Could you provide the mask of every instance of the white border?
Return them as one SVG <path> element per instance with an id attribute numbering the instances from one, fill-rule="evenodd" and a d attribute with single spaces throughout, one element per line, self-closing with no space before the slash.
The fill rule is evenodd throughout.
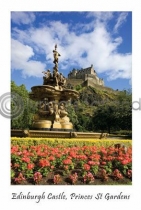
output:
<path id="1" fill-rule="evenodd" d="M 10 171 L 9 167 L 10 157 L 10 121 L 0 116 L 1 128 L 1 145 L 0 160 L 1 164 L 0 177 L 0 192 L 1 206 L 5 209 L 29 209 L 34 208 L 35 210 L 38 208 L 55 210 L 53 209 L 66 209 L 70 207 L 74 209 L 96 209 L 94 208 L 103 209 L 124 209 L 122 208 L 131 209 L 136 208 L 136 210 L 140 209 L 141 199 L 140 200 L 141 188 L 140 164 L 141 156 L 140 148 L 141 150 L 140 127 L 140 123 L 141 111 L 133 111 L 133 154 L 134 152 L 133 161 L 133 186 L 61 186 L 10 186 Z M 53 0 L 52 1 L 46 0 L 33 0 L 35 1 L 27 0 L 22 1 L 14 0 L 9 1 L 5 0 L 3 4 L 1 1 L 0 24 L 1 27 L 0 50 L 1 59 L 0 64 L 1 73 L 0 82 L 0 96 L 4 93 L 10 91 L 10 30 L 10 12 L 13 11 L 133 11 L 133 67 L 132 71 L 133 91 L 133 100 L 139 100 L 140 94 L 139 95 L 140 83 L 140 69 L 141 43 L 140 39 L 141 35 L 140 24 L 141 17 L 139 0 L 134 1 L 130 0 L 105 0 L 86 1 L 82 0 L 81 1 Z M 54 193 L 64 192 L 68 195 L 73 192 L 87 194 L 107 193 L 116 194 L 123 192 L 123 194 L 131 194 L 131 199 L 129 200 L 107 201 L 103 199 L 102 201 L 90 200 L 83 201 L 79 200 L 74 201 L 70 200 L 66 202 L 61 200 L 53 201 L 43 200 L 38 204 L 31 200 L 11 200 L 11 192 L 19 192 L 28 193 L 29 191 L 33 194 L 39 194 L 44 191 L 47 193 L 51 192 Z"/>

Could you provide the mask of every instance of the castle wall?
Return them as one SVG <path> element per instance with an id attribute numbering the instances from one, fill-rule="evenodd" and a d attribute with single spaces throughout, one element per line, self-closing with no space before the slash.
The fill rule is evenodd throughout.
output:
<path id="1" fill-rule="evenodd" d="M 88 81 L 92 82 L 91 83 L 99 85 L 99 80 L 95 77 L 88 77 L 87 80 Z"/>
<path id="2" fill-rule="evenodd" d="M 68 75 L 68 79 L 73 79 L 80 80 L 80 79 L 84 81 L 88 80 L 92 83 L 97 85 L 104 86 L 104 82 L 102 78 L 101 80 L 97 75 L 94 69 L 93 70 L 93 65 L 90 65 L 92 66 L 84 69 L 79 70 L 73 69 Z"/>
<path id="3" fill-rule="evenodd" d="M 104 86 L 104 80 L 100 79 L 99 81 L 99 85 Z"/>
<path id="4" fill-rule="evenodd" d="M 76 78 L 79 79 L 84 79 L 85 75 L 84 70 L 78 70 L 77 75 L 76 73 Z"/>
<path id="5" fill-rule="evenodd" d="M 69 83 L 73 85 L 74 86 L 79 85 L 83 83 L 83 80 L 81 79 L 67 79 L 66 84 L 70 84 Z"/>
<path id="6" fill-rule="evenodd" d="M 86 87 L 90 86 L 96 88 L 100 90 L 111 92 L 117 93 L 115 92 L 116 91 L 112 89 L 112 88 L 98 85 L 93 83 L 93 81 L 89 80 L 87 80 L 83 82 L 82 85 L 84 87 Z"/>
<path id="7" fill-rule="evenodd" d="M 84 79 L 85 75 L 85 74 L 94 75 L 96 76 L 96 72 L 94 71 L 93 67 L 89 67 L 84 69 L 78 70 L 74 69 L 68 74 L 68 78 L 71 78 Z"/>

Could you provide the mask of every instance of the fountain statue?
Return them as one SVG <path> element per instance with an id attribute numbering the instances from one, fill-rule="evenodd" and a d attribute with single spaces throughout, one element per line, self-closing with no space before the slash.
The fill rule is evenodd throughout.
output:
<path id="1" fill-rule="evenodd" d="M 49 68 L 47 71 L 41 72 L 44 74 L 43 79 L 43 85 L 34 86 L 31 88 L 32 92 L 29 95 L 32 100 L 37 101 L 38 101 L 38 110 L 36 114 L 34 115 L 33 124 L 33 129 L 38 130 L 43 130 L 72 131 L 73 129 L 73 124 L 71 123 L 66 110 L 66 106 L 67 102 L 71 99 L 77 99 L 78 97 L 78 92 L 71 89 L 68 89 L 65 87 L 66 83 L 66 79 L 63 75 L 62 73 L 59 73 L 58 68 L 59 56 L 62 56 L 58 53 L 57 49 L 57 45 L 55 45 L 55 50 L 53 50 L 54 62 L 53 60 L 54 65 L 52 73 Z"/>

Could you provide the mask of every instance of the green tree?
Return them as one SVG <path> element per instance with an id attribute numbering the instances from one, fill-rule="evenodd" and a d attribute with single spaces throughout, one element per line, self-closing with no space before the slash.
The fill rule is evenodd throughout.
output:
<path id="1" fill-rule="evenodd" d="M 114 104 L 110 103 L 102 105 L 100 105 L 96 110 L 94 113 L 92 120 L 93 125 L 93 129 L 105 131 L 108 131 L 109 134 L 111 132 L 111 128 L 116 127 L 117 127 L 117 121 L 119 112 L 118 114 L 117 109 L 117 108 Z"/>
<path id="2" fill-rule="evenodd" d="M 130 89 L 126 91 L 123 91 L 118 95 L 119 105 L 120 118 L 119 119 L 120 128 L 123 130 L 132 130 L 132 94 Z"/>
<path id="3" fill-rule="evenodd" d="M 68 115 L 70 119 L 70 121 L 71 121 L 73 125 L 75 130 L 77 130 L 78 123 L 79 123 L 77 114 L 76 113 L 73 105 L 72 104 L 68 104 L 66 108 L 67 108 Z"/>
<path id="4" fill-rule="evenodd" d="M 92 126 L 91 117 L 88 115 L 83 114 L 80 112 L 77 113 L 78 123 L 78 127 L 77 125 L 78 131 L 91 131 L 92 130 Z"/>
<path id="5" fill-rule="evenodd" d="M 94 113 L 92 120 L 93 124 L 93 129 L 106 130 L 109 134 L 111 131 L 111 129 L 114 130 L 120 129 L 125 130 L 131 130 L 132 128 L 132 96 L 131 92 L 125 91 L 123 91 L 119 93 L 119 94 L 116 101 L 110 102 L 104 103 L 106 104 L 99 105 Z"/>
<path id="6" fill-rule="evenodd" d="M 11 129 L 20 129 L 31 128 L 33 115 L 36 111 L 36 102 L 35 102 L 30 99 L 29 98 L 29 94 L 27 90 L 26 89 L 25 85 L 23 85 L 17 86 L 13 80 L 11 83 L 11 93 L 16 94 L 17 94 L 17 96 L 21 97 L 21 102 L 22 106 L 21 111 L 16 118 L 12 118 L 11 121 Z M 11 112 L 17 108 L 19 107 L 14 107 L 14 104 L 11 100 Z"/>

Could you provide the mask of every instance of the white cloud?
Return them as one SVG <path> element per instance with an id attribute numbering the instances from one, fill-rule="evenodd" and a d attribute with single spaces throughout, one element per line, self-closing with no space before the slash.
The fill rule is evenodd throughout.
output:
<path id="1" fill-rule="evenodd" d="M 38 61 L 34 61 L 32 58 L 35 52 L 35 55 L 42 54 L 46 56 L 47 63 L 53 67 L 53 55 L 52 51 L 56 42 L 58 45 L 58 50 L 61 55 L 59 58 L 59 68 L 63 70 L 69 70 L 79 66 L 81 68 L 89 67 L 92 63 L 98 74 L 99 73 L 105 73 L 108 75 L 108 79 L 113 80 L 118 78 L 122 78 L 131 79 L 131 54 L 122 54 L 118 52 L 118 48 L 124 40 L 119 36 L 113 39 L 111 34 L 107 30 L 105 22 L 98 21 L 103 17 L 100 13 L 96 16 L 98 17 L 97 21 L 93 22 L 95 28 L 89 32 L 84 31 L 78 34 L 76 30 L 76 25 L 70 29 L 70 24 L 64 24 L 59 21 L 53 21 L 40 28 L 29 28 L 28 30 L 24 31 L 17 29 L 13 29 L 12 36 L 19 41 L 16 45 L 12 50 L 12 68 L 17 69 L 22 66 L 23 71 L 24 75 L 34 76 L 36 72 L 36 76 L 40 76 L 40 72 L 45 68 L 44 64 Z M 22 52 L 26 53 L 24 58 L 20 55 L 22 59 L 16 59 L 16 63 L 13 56 L 19 52 L 20 48 L 22 48 Z M 125 19 L 125 14 L 122 16 L 120 15 L 116 25 L 115 24 L 116 31 Z M 105 13 L 105 20 L 107 17 L 107 20 L 111 18 L 113 14 Z M 30 58 L 30 61 L 29 61 L 25 58 Z M 92 25 L 92 21 L 88 24 Z M 85 53 L 86 57 L 83 57 Z M 80 27 L 77 28 L 80 30 Z M 27 48 L 26 43 L 28 46 Z"/>
<path id="2" fill-rule="evenodd" d="M 29 24 L 35 21 L 35 17 L 34 13 L 28 12 L 11 12 L 11 18 L 13 22 L 19 25 L 22 24 Z"/>
<path id="3" fill-rule="evenodd" d="M 120 13 L 120 14 L 118 18 L 117 17 L 117 22 L 115 26 L 114 25 L 114 30 L 112 30 L 116 33 L 117 33 L 120 26 L 125 22 L 128 15 L 128 13 L 127 12 L 124 12 Z"/>
<path id="4" fill-rule="evenodd" d="M 89 12 L 86 17 L 94 17 L 97 19 L 95 20 L 103 21 L 104 21 L 104 22 L 109 20 L 113 18 L 113 12 Z"/>
<path id="5" fill-rule="evenodd" d="M 11 58 L 11 65 L 13 70 L 22 70 L 22 73 L 24 77 L 28 75 L 29 76 L 41 77 L 42 75 L 42 71 L 46 70 L 45 69 L 45 65 L 38 61 L 32 60 L 32 56 L 34 56 L 34 54 L 33 50 L 30 46 L 24 45 L 18 41 L 13 39 L 12 38 L 11 47 L 11 53 L 12 51 Z"/>
<path id="6" fill-rule="evenodd" d="M 107 70 L 108 79 L 110 80 L 114 80 L 118 78 L 127 79 L 131 79 L 131 71 L 132 59 L 130 54 L 124 54 L 126 55 L 118 54 L 112 56 L 111 57 L 108 64 L 109 70 L 108 72 Z M 110 69 L 111 66 L 111 71 Z"/>

